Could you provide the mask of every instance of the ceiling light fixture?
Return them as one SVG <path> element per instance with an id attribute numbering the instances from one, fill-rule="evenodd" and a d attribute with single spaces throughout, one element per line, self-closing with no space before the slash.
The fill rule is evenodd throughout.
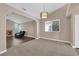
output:
<path id="1" fill-rule="evenodd" d="M 40 16 L 42 19 L 46 19 L 48 16 L 48 12 L 46 11 L 45 4 L 43 4 L 44 12 L 43 10 L 40 14 Z"/>

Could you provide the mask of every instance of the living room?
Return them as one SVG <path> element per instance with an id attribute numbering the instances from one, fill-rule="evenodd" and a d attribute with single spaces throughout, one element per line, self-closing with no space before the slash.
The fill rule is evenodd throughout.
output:
<path id="1" fill-rule="evenodd" d="M 6 21 L 6 32 L 7 30 L 6 35 L 6 39 L 7 43 L 6 41 L 7 48 L 10 48 L 14 46 L 19 45 L 23 43 L 27 42 L 36 38 L 36 22 L 34 20 L 30 20 L 29 18 L 24 17 L 17 14 L 12 13 L 8 15 L 7 14 Z"/>
<path id="2" fill-rule="evenodd" d="M 0 43 L 0 49 L 1 47 L 0 51 L 2 52 L 6 52 L 1 55 L 5 56 L 3 55 L 10 56 L 75 56 L 79 55 L 79 49 L 76 48 L 79 48 L 78 33 L 79 35 L 78 30 L 78 26 L 79 20 L 78 22 L 79 17 L 78 12 L 79 14 L 79 4 L 71 3 L 65 4 L 67 3 L 38 3 L 40 4 L 36 3 L 24 3 L 26 4 L 22 3 L 18 4 L 19 3 L 8 3 L 6 4 L 0 4 L 1 8 L 0 11 L 1 9 L 1 15 L 0 13 L 1 19 L 0 17 L 1 21 L 0 23 L 1 25 L 1 30 L 0 28 L 1 32 L 0 37 L 2 39 L 0 39 L 2 43 Z M 8 38 L 10 39 L 6 39 L 6 37 Z M 7 13 L 6 11 L 7 9 Z M 77 37 L 76 35 L 77 33 Z M 32 40 L 33 39 L 35 40 Z"/>

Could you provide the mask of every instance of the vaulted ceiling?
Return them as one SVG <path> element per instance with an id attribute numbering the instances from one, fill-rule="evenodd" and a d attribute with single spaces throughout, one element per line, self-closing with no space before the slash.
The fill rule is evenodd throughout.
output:
<path id="1" fill-rule="evenodd" d="M 49 13 L 53 12 L 58 9 L 65 5 L 65 3 L 44 3 L 46 4 L 40 3 L 9 3 L 7 4 L 17 9 L 30 15 L 31 17 L 29 18 L 33 18 L 40 19 L 40 12 L 44 10 L 44 4 L 45 6 L 45 7 L 48 12 Z"/>

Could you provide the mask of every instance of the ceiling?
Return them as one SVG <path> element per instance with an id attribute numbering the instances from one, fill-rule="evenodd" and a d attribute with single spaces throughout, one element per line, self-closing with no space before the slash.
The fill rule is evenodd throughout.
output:
<path id="1" fill-rule="evenodd" d="M 44 11 L 44 4 L 45 6 L 45 7 L 49 14 L 52 12 L 53 12 L 59 8 L 60 8 L 66 4 L 64 3 L 44 3 L 46 4 L 40 3 L 9 3 L 7 4 L 17 9 L 30 15 L 30 17 L 28 18 L 40 19 L 40 12 Z M 27 18 L 26 20 L 28 21 Z"/>
<path id="2" fill-rule="evenodd" d="M 20 24 L 21 23 L 29 22 L 30 21 L 34 21 L 31 19 L 27 18 L 23 16 L 17 15 L 19 14 L 12 13 L 7 15 L 7 19 Z"/>

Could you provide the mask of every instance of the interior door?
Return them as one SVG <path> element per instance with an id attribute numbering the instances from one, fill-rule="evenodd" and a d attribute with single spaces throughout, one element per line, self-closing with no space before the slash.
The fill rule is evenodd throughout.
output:
<path id="1" fill-rule="evenodd" d="M 78 48 L 79 48 L 79 15 L 75 15 L 75 47 Z"/>

